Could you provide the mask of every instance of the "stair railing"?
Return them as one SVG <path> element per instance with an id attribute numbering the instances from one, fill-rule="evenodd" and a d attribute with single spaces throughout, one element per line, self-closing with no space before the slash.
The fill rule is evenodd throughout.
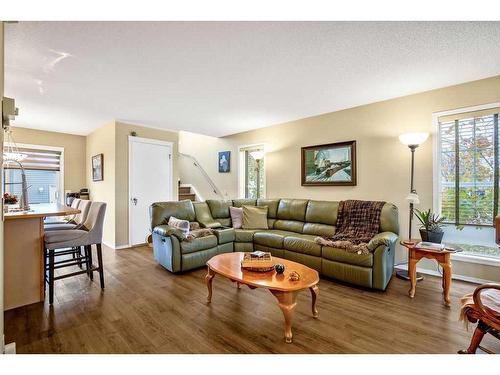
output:
<path id="1" fill-rule="evenodd" d="M 179 155 L 187 158 L 190 159 L 193 164 L 201 173 L 210 186 L 212 191 L 218 196 L 223 199 L 225 198 L 220 190 L 213 181 L 195 157 L 191 155 L 182 153 L 179 153 Z"/>

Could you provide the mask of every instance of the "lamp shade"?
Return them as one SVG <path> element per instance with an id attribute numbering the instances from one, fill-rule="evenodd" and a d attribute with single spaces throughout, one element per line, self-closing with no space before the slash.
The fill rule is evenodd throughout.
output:
<path id="1" fill-rule="evenodd" d="M 424 132 L 421 132 L 417 133 L 406 133 L 399 136 L 400 143 L 410 146 L 417 146 L 425 142 L 429 136 L 429 134 Z"/>
<path id="2" fill-rule="evenodd" d="M 255 160 L 259 160 L 263 159 L 264 155 L 265 155 L 264 151 L 260 150 L 254 150 L 256 151 L 251 151 L 250 154 Z"/>
<path id="3" fill-rule="evenodd" d="M 418 204 L 420 203 L 419 196 L 415 193 L 410 193 L 406 198 L 407 201 L 409 201 L 409 203 Z"/>

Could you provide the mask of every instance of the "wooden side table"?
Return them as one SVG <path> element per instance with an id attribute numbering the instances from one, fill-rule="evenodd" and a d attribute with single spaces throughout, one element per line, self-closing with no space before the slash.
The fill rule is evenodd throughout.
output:
<path id="1" fill-rule="evenodd" d="M 451 303 L 449 295 L 451 285 L 452 271 L 451 259 L 450 254 L 455 252 L 445 249 L 441 251 L 425 249 L 416 247 L 416 245 L 421 241 L 417 240 L 412 240 L 410 241 L 401 241 L 401 245 L 407 248 L 409 252 L 409 258 L 408 270 L 411 286 L 409 292 L 409 297 L 414 299 L 417 281 L 416 278 L 416 268 L 418 261 L 422 259 L 422 258 L 435 259 L 442 268 L 443 272 L 442 284 L 444 304 L 449 307 Z"/>

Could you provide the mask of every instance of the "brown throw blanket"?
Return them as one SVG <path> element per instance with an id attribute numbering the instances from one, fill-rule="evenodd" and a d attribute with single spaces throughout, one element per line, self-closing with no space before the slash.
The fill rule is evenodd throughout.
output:
<path id="1" fill-rule="evenodd" d="M 191 231 L 186 237 L 186 241 L 190 242 L 197 238 L 205 237 L 213 234 L 214 232 L 212 229 L 208 228 L 204 228 L 200 229 L 196 229 Z"/>
<path id="2" fill-rule="evenodd" d="M 500 291 L 495 289 L 486 289 L 481 292 L 481 300 L 483 305 L 490 310 L 493 314 L 497 315 L 500 320 Z M 464 324 L 467 330 L 469 325 L 469 321 L 467 318 L 467 311 L 470 309 L 475 309 L 475 304 L 473 298 L 473 292 L 464 296 L 460 300 L 460 311 L 459 320 L 463 321 Z"/>
<path id="3" fill-rule="evenodd" d="M 316 237 L 315 242 L 321 245 L 343 249 L 348 252 L 360 254 L 368 254 L 370 251 L 367 245 L 372 238 L 379 232 L 380 222 L 380 214 L 385 202 L 373 201 L 349 200 L 340 202 L 337 220 L 337 230 L 334 236 L 330 238 Z"/>

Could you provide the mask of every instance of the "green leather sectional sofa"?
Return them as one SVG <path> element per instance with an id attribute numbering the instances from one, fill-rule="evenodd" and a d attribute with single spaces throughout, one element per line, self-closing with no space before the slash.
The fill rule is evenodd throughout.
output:
<path id="1" fill-rule="evenodd" d="M 261 250 L 270 252 L 275 256 L 302 263 L 318 271 L 325 276 L 364 287 L 385 290 L 393 272 L 395 249 L 398 238 L 398 211 L 395 205 L 386 202 L 381 213 L 380 232 L 370 241 L 369 246 L 374 251 L 366 255 L 353 254 L 343 250 L 319 245 L 313 240 L 318 236 L 332 236 L 335 232 L 339 202 L 292 199 L 238 199 L 234 200 L 208 200 L 204 202 L 195 202 L 187 201 L 154 203 L 150 208 L 151 226 L 153 233 L 154 256 L 157 262 L 172 272 L 180 272 L 205 266 L 206 262 L 215 255 L 228 252 Z M 268 207 L 268 225 L 270 229 L 264 230 L 250 230 L 229 228 L 231 224 L 229 206 L 255 205 Z M 170 216 L 199 223 L 201 227 L 214 228 L 215 234 L 189 241 L 182 241 L 182 232 L 166 225 Z"/>

